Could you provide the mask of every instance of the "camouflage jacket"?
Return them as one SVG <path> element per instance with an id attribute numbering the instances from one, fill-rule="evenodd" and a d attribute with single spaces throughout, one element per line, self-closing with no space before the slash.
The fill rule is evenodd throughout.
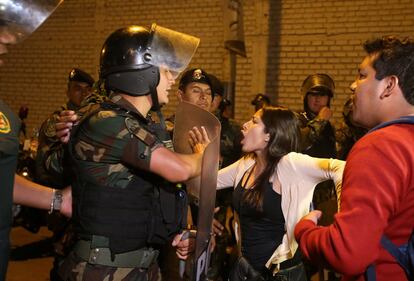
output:
<path id="1" fill-rule="evenodd" d="M 100 185 L 124 188 L 128 185 L 134 173 L 134 169 L 148 170 L 152 152 L 155 149 L 164 144 L 155 135 L 151 133 L 151 120 L 140 115 L 133 106 L 124 99 L 119 96 L 112 97 L 113 102 L 128 111 L 140 116 L 141 120 L 146 120 L 139 123 L 135 119 L 128 117 L 128 114 L 120 114 L 116 111 L 110 109 L 106 110 L 101 110 L 91 116 L 78 130 L 76 139 L 73 145 L 75 158 L 81 159 L 81 172 L 88 175 L 88 180 Z M 144 130 L 139 130 L 140 126 Z M 134 132 L 135 128 L 139 131 Z"/>
<path id="2" fill-rule="evenodd" d="M 72 171 L 67 154 L 67 146 L 61 143 L 59 139 L 56 136 L 56 131 L 55 126 L 59 116 L 63 110 L 74 110 L 81 117 L 85 111 L 86 113 L 92 104 L 100 103 L 106 99 L 106 97 L 96 93 L 94 93 L 84 99 L 80 108 L 69 102 L 63 105 L 58 109 L 42 123 L 39 132 L 39 144 L 36 157 L 36 174 L 35 181 L 54 188 L 61 188 L 65 187 L 71 183 Z"/>
<path id="3" fill-rule="evenodd" d="M 70 184 L 71 172 L 70 166 L 69 166 L 65 157 L 65 147 L 56 136 L 56 131 L 55 126 L 59 116 L 63 110 L 72 110 L 76 111 L 78 108 L 70 102 L 67 102 L 51 114 L 42 124 L 39 131 L 39 137 L 38 139 L 39 143 L 36 158 L 36 173 L 35 180 L 40 183 L 55 188 L 62 188 Z"/>
<path id="4" fill-rule="evenodd" d="M 301 137 L 302 147 L 301 151 L 304 153 L 314 157 L 332 158 L 336 158 L 335 128 L 329 121 L 316 119 L 315 117 L 305 112 L 301 112 L 299 116 L 300 123 L 301 127 Z"/>

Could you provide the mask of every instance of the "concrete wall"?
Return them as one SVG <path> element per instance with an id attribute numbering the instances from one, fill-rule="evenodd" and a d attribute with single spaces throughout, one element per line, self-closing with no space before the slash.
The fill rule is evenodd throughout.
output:
<path id="1" fill-rule="evenodd" d="M 332 104 L 336 121 L 340 118 L 343 104 L 349 94 L 348 87 L 355 77 L 357 68 L 364 54 L 360 46 L 362 42 L 375 36 L 390 34 L 403 35 L 414 35 L 414 0 L 282 0 L 243 0 L 244 28 L 247 58 L 237 57 L 236 103 L 236 120 L 246 121 L 254 111 L 249 102 L 256 93 L 265 92 L 270 95 L 273 102 L 297 110 L 302 109 L 302 98 L 299 92 L 302 81 L 309 73 L 322 72 L 330 74 L 336 82 L 336 96 Z M 150 26 L 151 22 L 200 37 L 201 44 L 190 66 L 203 68 L 221 78 L 228 79 L 229 65 L 228 51 L 224 47 L 224 20 L 229 15 L 223 11 L 223 0 L 178 0 L 172 1 L 150 0 L 66 0 L 50 18 L 30 37 L 22 44 L 10 47 L 10 53 L 4 57 L 6 64 L 0 68 L 0 97 L 17 110 L 23 104 L 30 107 L 28 122 L 29 130 L 38 126 L 47 115 L 65 101 L 67 74 L 72 67 L 80 67 L 98 77 L 99 51 L 106 37 L 115 29 L 133 24 Z M 167 116 L 173 112 L 177 101 L 171 94 L 171 103 L 163 109 Z"/>

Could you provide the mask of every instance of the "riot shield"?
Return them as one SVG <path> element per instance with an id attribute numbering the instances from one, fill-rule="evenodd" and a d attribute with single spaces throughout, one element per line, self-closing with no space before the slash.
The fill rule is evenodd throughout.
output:
<path id="1" fill-rule="evenodd" d="M 16 39 L 16 43 L 23 40 L 40 26 L 64 0 L 7 0 L 5 1 L 0 1 L 0 35 L 1 33 L 12 35 Z"/>
<path id="2" fill-rule="evenodd" d="M 204 153 L 202 160 L 202 168 L 201 175 L 187 182 L 187 190 L 190 195 L 198 198 L 198 204 L 199 210 L 198 214 L 196 242 L 194 257 L 192 267 L 190 280 L 195 281 L 205 280 L 209 263 L 210 253 L 210 244 L 212 229 L 211 230 L 214 212 L 217 180 L 217 176 L 219 161 L 220 135 L 221 126 L 219 120 L 211 113 L 195 105 L 185 102 L 181 102 L 176 111 L 174 134 L 173 142 L 175 151 L 181 153 L 193 153 L 188 141 L 188 131 L 195 126 L 199 127 L 204 125 L 211 141 Z"/>

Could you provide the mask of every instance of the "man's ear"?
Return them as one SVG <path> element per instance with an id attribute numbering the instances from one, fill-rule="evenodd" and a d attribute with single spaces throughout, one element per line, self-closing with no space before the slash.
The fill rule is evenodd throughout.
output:
<path id="1" fill-rule="evenodd" d="M 381 95 L 380 98 L 382 99 L 390 96 L 399 86 L 398 81 L 398 77 L 394 75 L 390 75 L 392 76 L 385 77 L 386 88 L 385 89 Z"/>
<path id="2" fill-rule="evenodd" d="M 183 94 L 184 94 L 182 90 L 178 89 L 176 93 L 178 99 L 180 103 L 181 102 L 183 101 Z"/>

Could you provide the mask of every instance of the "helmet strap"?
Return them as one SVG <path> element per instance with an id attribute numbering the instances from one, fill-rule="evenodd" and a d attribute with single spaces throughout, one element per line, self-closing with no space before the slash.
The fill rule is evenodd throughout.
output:
<path id="1" fill-rule="evenodd" d="M 152 101 L 152 105 L 151 110 L 156 112 L 159 119 L 160 124 L 163 129 L 167 129 L 166 128 L 165 120 L 161 112 L 161 107 L 159 103 L 158 96 L 156 89 L 156 87 L 152 86 L 150 86 L 150 93 Z"/>
<path id="2" fill-rule="evenodd" d="M 151 111 L 159 111 L 161 107 L 159 103 L 158 96 L 156 88 L 156 86 L 150 85 L 149 87 L 152 103 Z"/>

